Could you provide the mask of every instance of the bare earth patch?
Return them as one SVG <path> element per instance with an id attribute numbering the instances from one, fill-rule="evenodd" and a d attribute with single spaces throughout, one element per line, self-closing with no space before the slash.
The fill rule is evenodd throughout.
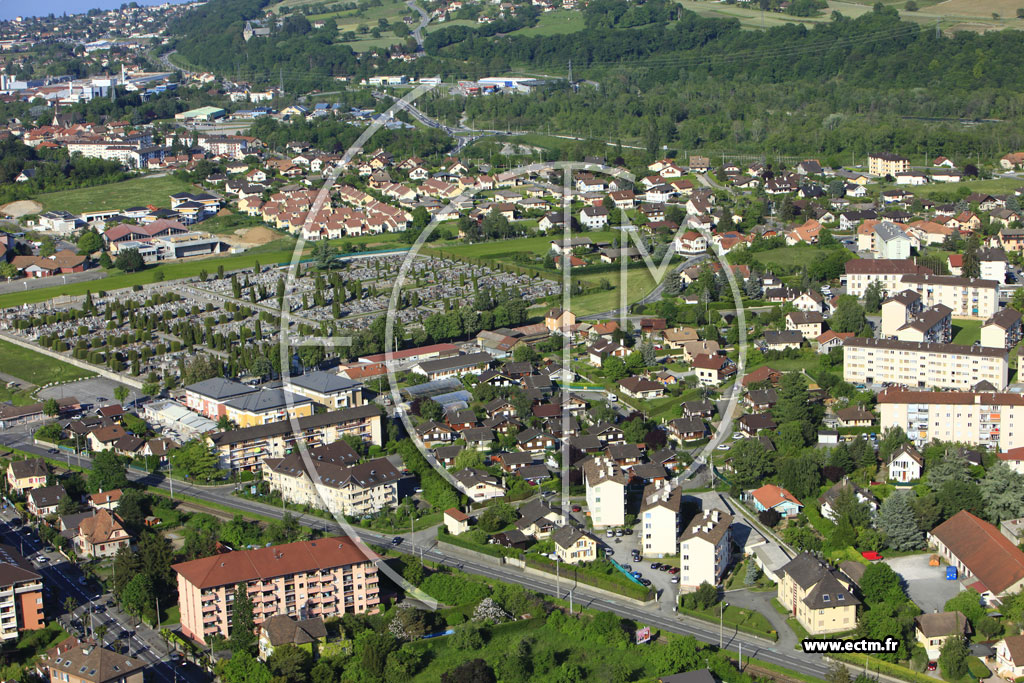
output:
<path id="1" fill-rule="evenodd" d="M 39 213 L 43 210 L 42 205 L 38 202 L 31 200 L 20 200 L 0 206 L 0 212 L 10 217 L 16 218 L 27 215 Z"/>
<path id="2" fill-rule="evenodd" d="M 234 231 L 234 235 L 222 235 L 221 238 L 233 246 L 251 247 L 258 246 L 272 242 L 281 238 L 279 234 L 263 226 L 243 228 Z"/>

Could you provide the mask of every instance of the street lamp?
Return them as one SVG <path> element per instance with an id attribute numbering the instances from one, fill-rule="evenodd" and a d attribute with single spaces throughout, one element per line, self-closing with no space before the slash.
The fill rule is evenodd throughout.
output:
<path id="1" fill-rule="evenodd" d="M 724 633 L 724 608 L 729 604 L 723 600 L 720 604 L 720 638 L 719 649 L 723 649 Z"/>

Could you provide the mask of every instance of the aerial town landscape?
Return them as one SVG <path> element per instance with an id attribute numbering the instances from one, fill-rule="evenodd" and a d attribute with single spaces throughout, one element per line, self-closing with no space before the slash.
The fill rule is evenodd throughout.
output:
<path id="1" fill-rule="evenodd" d="M 1008 0 L 760 0 L 358 0 L 214 0 L 94 9 L 71 1 L 0 12 L 0 679 L 20 683 L 644 682 L 673 683 L 1024 681 L 1024 278 L 1024 10 Z"/>

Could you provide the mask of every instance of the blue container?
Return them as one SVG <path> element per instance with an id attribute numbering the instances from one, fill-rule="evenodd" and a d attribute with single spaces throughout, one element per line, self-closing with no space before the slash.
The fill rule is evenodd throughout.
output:
<path id="1" fill-rule="evenodd" d="M 952 566 L 946 566 L 946 580 L 958 580 L 958 571 L 956 567 Z"/>

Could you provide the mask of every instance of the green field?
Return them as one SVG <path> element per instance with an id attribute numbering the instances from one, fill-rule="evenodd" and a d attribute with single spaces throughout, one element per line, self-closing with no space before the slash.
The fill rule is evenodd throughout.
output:
<path id="1" fill-rule="evenodd" d="M 508 35 L 535 36 L 547 36 L 573 33 L 584 30 L 585 24 L 582 12 L 569 10 L 558 10 L 542 14 L 535 26 L 515 31 Z"/>
<path id="2" fill-rule="evenodd" d="M 973 345 L 974 342 L 980 340 L 980 336 L 982 321 L 978 320 L 957 319 L 953 319 L 952 324 L 952 344 Z"/>
<path id="3" fill-rule="evenodd" d="M 163 208 L 170 207 L 170 195 L 185 191 L 196 191 L 195 187 L 172 176 L 166 175 L 158 177 L 141 177 L 121 182 L 93 187 L 42 194 L 34 198 L 43 205 L 44 210 L 64 210 L 77 214 L 84 212 L 127 208 L 132 206 L 153 205 Z"/>
<path id="4" fill-rule="evenodd" d="M 911 192 L 918 196 L 929 196 L 939 193 L 954 193 L 959 191 L 963 188 L 967 188 L 972 192 L 981 192 L 993 194 L 1005 194 L 1024 186 L 1024 179 L 1014 178 L 998 178 L 989 180 L 977 180 L 958 183 L 931 183 L 910 188 Z"/>
<path id="5" fill-rule="evenodd" d="M 6 341 L 0 340 L 0 371 L 39 386 L 53 382 L 67 382 L 94 376 L 94 373 L 84 370 L 39 353 L 29 350 Z"/>

